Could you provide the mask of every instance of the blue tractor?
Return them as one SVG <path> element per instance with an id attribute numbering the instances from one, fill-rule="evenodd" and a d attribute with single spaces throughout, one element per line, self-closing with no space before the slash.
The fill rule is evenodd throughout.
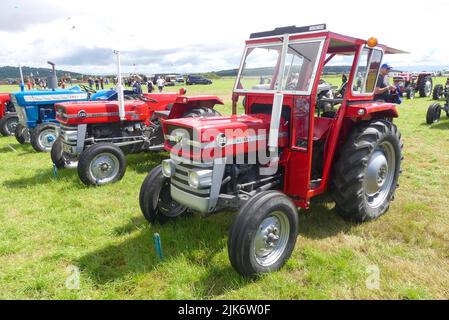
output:
<path id="1" fill-rule="evenodd" d="M 53 75 L 48 78 L 49 90 L 33 90 L 16 92 L 11 95 L 11 101 L 15 104 L 19 123 L 15 128 L 15 136 L 17 141 L 22 144 L 30 142 L 34 149 L 39 152 L 49 152 L 53 144 L 57 137 L 57 130 L 59 125 L 56 119 L 55 103 L 80 101 L 95 100 L 117 100 L 117 93 L 114 89 L 108 90 L 102 90 L 97 92 L 83 85 L 79 86 L 75 86 L 68 89 L 61 89 L 57 88 L 57 81 L 54 63 L 48 62 L 53 68 Z"/>

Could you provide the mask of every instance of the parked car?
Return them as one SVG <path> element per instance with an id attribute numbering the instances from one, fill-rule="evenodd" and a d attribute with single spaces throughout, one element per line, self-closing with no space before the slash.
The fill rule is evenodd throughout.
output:
<path id="1" fill-rule="evenodd" d="M 186 83 L 187 85 L 204 84 L 212 84 L 212 81 L 202 76 L 190 75 L 187 78 Z"/>
<path id="2" fill-rule="evenodd" d="M 184 77 L 180 75 L 176 78 L 176 82 L 179 83 L 184 83 L 185 81 Z"/>

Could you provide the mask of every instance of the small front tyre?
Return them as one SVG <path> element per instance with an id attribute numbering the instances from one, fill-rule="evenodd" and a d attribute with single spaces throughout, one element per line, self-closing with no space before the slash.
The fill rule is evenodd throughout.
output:
<path id="1" fill-rule="evenodd" d="M 57 138 L 57 125 L 53 123 L 41 123 L 32 130 L 30 137 L 30 141 L 33 148 L 38 152 L 50 152 L 53 144 Z"/>
<path id="2" fill-rule="evenodd" d="M 427 111 L 426 118 L 426 123 L 430 125 L 431 124 L 436 123 L 440 120 L 441 114 L 441 105 L 438 103 L 434 103 L 430 105 Z"/>
<path id="3" fill-rule="evenodd" d="M 21 144 L 29 143 L 30 141 L 30 132 L 28 128 L 19 123 L 16 127 L 15 130 L 14 135 L 18 143 L 19 142 Z"/>
<path id="4" fill-rule="evenodd" d="M 187 208 L 181 205 L 172 199 L 170 191 L 170 180 L 162 174 L 162 167 L 160 164 L 150 172 L 145 179 L 140 189 L 139 200 L 141 210 L 146 220 L 151 223 L 157 223 L 162 224 L 176 219 L 187 212 Z"/>
<path id="5" fill-rule="evenodd" d="M 51 159 L 53 163 L 56 167 L 58 169 L 62 169 L 66 167 L 66 166 L 70 161 L 67 156 L 63 149 L 62 145 L 62 141 L 60 137 L 59 136 L 52 146 L 51 151 Z"/>
<path id="6" fill-rule="evenodd" d="M 126 158 L 122 150 L 113 144 L 109 143 L 99 143 L 88 148 L 81 153 L 78 164 L 78 174 L 81 181 L 88 186 L 92 185 L 97 186 L 113 183 L 122 179 L 126 170 Z"/>
<path id="7" fill-rule="evenodd" d="M 17 126 L 19 122 L 18 116 L 14 113 L 9 113 L 4 116 L 0 121 L 0 134 L 4 136 L 10 136 L 14 135 Z"/>
<path id="8" fill-rule="evenodd" d="M 250 199 L 240 210 L 235 219 L 231 228 L 228 240 L 228 253 L 231 264 L 237 272 L 246 277 L 254 277 L 260 274 L 276 271 L 282 267 L 291 255 L 295 246 L 298 230 L 298 215 L 297 208 L 287 196 L 280 192 L 276 191 L 266 191 L 258 194 Z"/>

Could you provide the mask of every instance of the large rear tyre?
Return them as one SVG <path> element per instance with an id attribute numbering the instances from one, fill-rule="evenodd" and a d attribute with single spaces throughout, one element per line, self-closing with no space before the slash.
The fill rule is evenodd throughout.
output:
<path id="1" fill-rule="evenodd" d="M 298 231 L 298 217 L 297 208 L 287 196 L 277 191 L 266 191 L 259 194 L 250 199 L 240 210 L 235 219 L 230 231 L 228 242 L 228 253 L 231 264 L 236 271 L 242 275 L 248 277 L 254 277 L 260 274 L 279 270 L 285 263 L 291 255 L 295 245 Z"/>
<path id="2" fill-rule="evenodd" d="M 18 143 L 19 142 L 21 144 L 29 143 L 30 141 L 30 132 L 28 128 L 19 123 L 16 127 L 14 134 L 15 137 Z"/>
<path id="3" fill-rule="evenodd" d="M 438 103 L 434 103 L 430 105 L 427 111 L 426 118 L 426 123 L 430 125 L 431 124 L 436 123 L 440 120 L 441 114 L 441 105 Z"/>
<path id="4" fill-rule="evenodd" d="M 150 172 L 145 179 L 141 187 L 139 197 L 139 202 L 142 213 L 146 220 L 151 223 L 157 223 L 161 224 L 175 220 L 187 212 L 187 208 L 178 203 L 171 198 L 170 187 L 170 180 L 162 175 L 162 167 L 160 164 Z"/>
<path id="5" fill-rule="evenodd" d="M 14 113 L 7 113 L 0 121 L 0 134 L 4 136 L 10 136 L 14 135 L 16 128 L 19 123 L 19 121 L 18 116 Z"/>
<path id="6" fill-rule="evenodd" d="M 436 84 L 433 91 L 433 100 L 438 100 L 444 97 L 444 89 L 443 85 L 439 84 Z"/>
<path id="7" fill-rule="evenodd" d="M 88 148 L 81 153 L 78 163 L 78 174 L 81 181 L 88 186 L 98 186 L 116 182 L 122 179 L 126 170 L 126 158 L 122 150 L 118 147 L 111 143 L 99 143 Z"/>
<path id="8" fill-rule="evenodd" d="M 42 123 L 32 130 L 30 140 L 32 147 L 38 152 L 50 152 L 53 144 L 57 138 L 57 125 L 53 123 Z"/>
<path id="9" fill-rule="evenodd" d="M 433 85 L 433 81 L 431 77 L 426 77 L 418 84 L 419 86 L 418 90 L 420 95 L 420 97 L 430 97 L 432 93 Z"/>
<path id="10" fill-rule="evenodd" d="M 402 150 L 403 146 L 400 132 L 393 123 L 383 120 L 374 120 L 366 124 L 356 127 L 341 150 L 339 159 L 335 165 L 331 188 L 331 192 L 336 204 L 337 211 L 343 218 L 357 222 L 362 222 L 375 219 L 384 214 L 389 208 L 390 203 L 393 199 L 398 183 L 402 158 Z"/>

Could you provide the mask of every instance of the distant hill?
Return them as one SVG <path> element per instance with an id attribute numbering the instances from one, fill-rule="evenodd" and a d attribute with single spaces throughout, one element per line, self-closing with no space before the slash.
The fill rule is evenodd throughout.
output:
<path id="1" fill-rule="evenodd" d="M 25 78 L 33 74 L 34 77 L 43 78 L 47 78 L 51 73 L 51 68 L 38 68 L 28 67 L 22 66 L 23 74 Z M 11 66 L 0 67 L 0 80 L 15 79 L 19 79 L 20 77 L 19 68 Z M 60 70 L 56 70 L 58 77 L 67 76 L 74 78 L 78 78 L 82 77 L 82 74 L 68 71 Z"/>

